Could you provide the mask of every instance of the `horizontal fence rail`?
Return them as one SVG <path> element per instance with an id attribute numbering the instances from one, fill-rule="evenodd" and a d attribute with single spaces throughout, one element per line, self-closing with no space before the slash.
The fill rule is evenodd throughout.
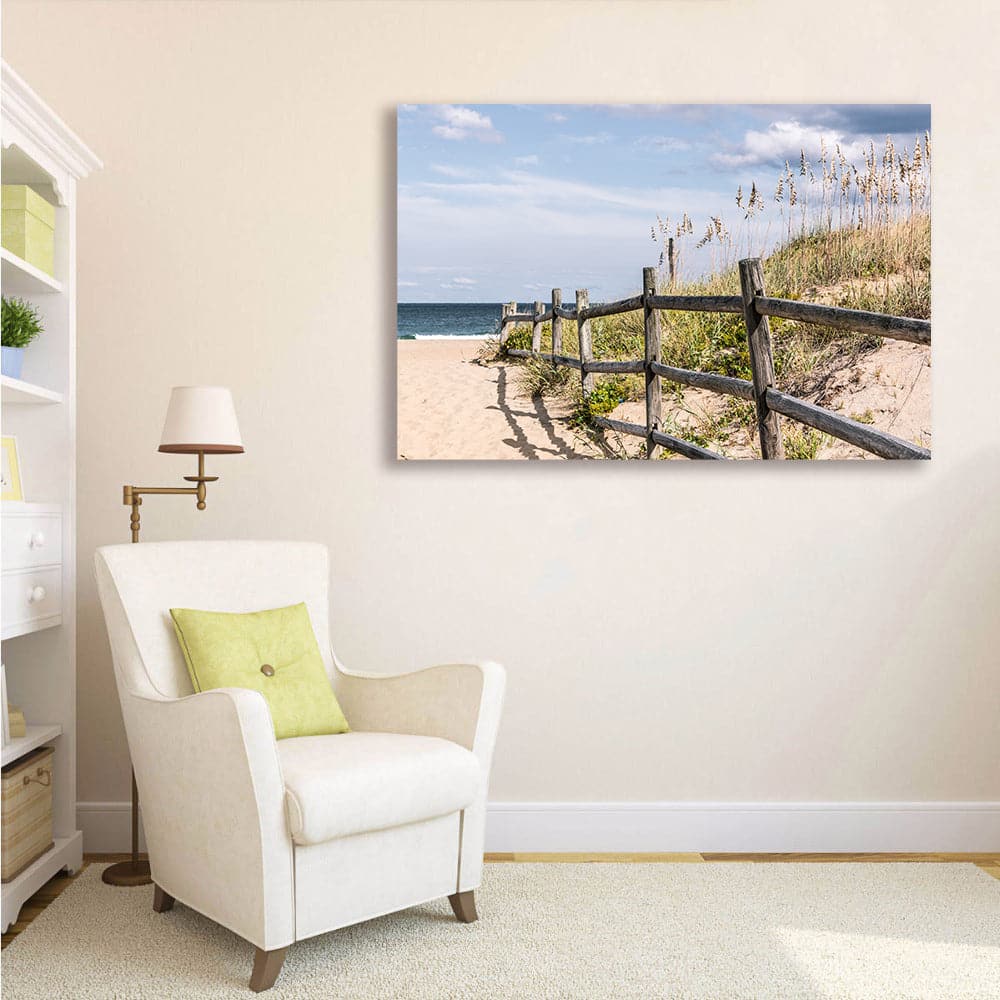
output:
<path id="1" fill-rule="evenodd" d="M 704 459 L 730 461 L 724 456 L 690 442 L 677 438 L 654 429 L 650 435 L 656 443 L 674 452 L 682 455 L 690 459 Z"/>
<path id="2" fill-rule="evenodd" d="M 742 299 L 738 296 L 694 296 L 672 295 L 654 295 L 649 298 L 649 308 L 663 310 L 730 313 L 739 314 L 743 312 Z"/>
<path id="3" fill-rule="evenodd" d="M 646 426 L 617 420 L 601 416 L 597 416 L 593 418 L 595 425 L 628 435 L 640 437 L 645 439 L 647 433 Z"/>
<path id="4" fill-rule="evenodd" d="M 613 302 L 597 304 L 578 310 L 577 319 L 590 319 L 620 314 L 640 310 L 644 308 L 643 296 L 636 296 L 631 298 Z"/>
<path id="5" fill-rule="evenodd" d="M 721 375 L 671 367 L 654 361 L 649 366 L 654 373 L 670 381 L 696 388 L 705 389 L 720 394 L 732 396 L 753 402 L 753 386 L 752 382 Z"/>
<path id="6" fill-rule="evenodd" d="M 831 412 L 813 404 L 770 388 L 767 391 L 767 403 L 771 409 L 794 420 L 824 432 L 886 459 L 930 459 L 930 451 L 872 427 Z"/>
<path id="7" fill-rule="evenodd" d="M 691 459 L 705 459 L 730 461 L 726 457 L 699 446 L 654 429 L 651 435 L 657 444 Z M 642 425 L 616 420 L 606 417 L 598 416 L 592 419 L 596 426 L 619 433 L 643 438 L 647 438 L 647 428 Z"/>
<path id="8" fill-rule="evenodd" d="M 763 459 L 785 458 L 778 415 L 813 428 L 885 459 L 930 459 L 930 450 L 777 390 L 774 384 L 774 365 L 768 316 L 842 330 L 867 333 L 929 346 L 931 342 L 931 321 L 770 297 L 764 294 L 762 264 L 757 258 L 740 261 L 741 296 L 656 295 L 654 267 L 643 269 L 643 294 L 613 302 L 590 305 L 587 289 L 577 291 L 575 308 L 562 305 L 561 289 L 553 289 L 551 306 L 537 301 L 532 312 L 517 312 L 513 302 L 502 307 L 499 344 L 506 355 L 516 358 L 534 358 L 580 371 L 585 401 L 593 390 L 595 374 L 646 374 L 646 425 L 639 425 L 602 416 L 592 416 L 593 426 L 646 440 L 646 458 L 657 458 L 661 448 L 692 459 L 727 460 L 725 456 L 662 431 L 660 380 L 754 402 Z M 753 381 L 674 367 L 662 363 L 658 312 L 685 311 L 743 314 L 745 320 Z M 589 320 L 641 310 L 644 316 L 645 359 L 594 360 Z M 563 319 L 577 321 L 580 358 L 562 354 L 562 323 Z M 532 324 L 532 350 L 506 348 L 509 333 L 519 322 Z M 552 321 L 553 352 L 541 352 L 541 325 Z"/>
<path id="9" fill-rule="evenodd" d="M 604 360 L 587 362 L 583 366 L 584 371 L 591 373 L 619 374 L 640 373 L 646 371 L 646 363 L 642 360 Z"/>
<path id="10" fill-rule="evenodd" d="M 931 326 L 930 321 L 870 312 L 769 297 L 756 297 L 754 304 L 758 312 L 762 315 L 821 325 L 842 330 L 873 333 L 881 336 L 926 345 L 931 343 Z"/>

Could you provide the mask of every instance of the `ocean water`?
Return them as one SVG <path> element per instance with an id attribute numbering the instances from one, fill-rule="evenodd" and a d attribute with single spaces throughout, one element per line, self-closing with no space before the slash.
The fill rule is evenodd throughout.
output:
<path id="1" fill-rule="evenodd" d="M 461 337 L 484 337 L 498 333 L 501 303 L 399 303 L 397 307 L 397 339 L 431 339 Z M 531 311 L 529 306 L 519 306 L 519 311 Z"/>

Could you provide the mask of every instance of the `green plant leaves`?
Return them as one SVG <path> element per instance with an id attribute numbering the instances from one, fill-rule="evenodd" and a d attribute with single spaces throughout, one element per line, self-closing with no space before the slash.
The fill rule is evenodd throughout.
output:
<path id="1" fill-rule="evenodd" d="M 23 348 L 32 342 L 43 330 L 41 320 L 35 307 L 24 299 L 3 297 L 2 302 L 2 347 Z"/>

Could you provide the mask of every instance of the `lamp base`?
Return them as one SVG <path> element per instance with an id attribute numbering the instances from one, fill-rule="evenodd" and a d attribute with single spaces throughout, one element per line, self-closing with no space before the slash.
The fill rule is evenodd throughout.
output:
<path id="1" fill-rule="evenodd" d="M 118 886 L 138 886 L 152 883 L 149 863 L 147 859 L 134 862 L 126 861 L 113 864 L 104 869 L 102 873 L 102 880 L 108 884 Z"/>

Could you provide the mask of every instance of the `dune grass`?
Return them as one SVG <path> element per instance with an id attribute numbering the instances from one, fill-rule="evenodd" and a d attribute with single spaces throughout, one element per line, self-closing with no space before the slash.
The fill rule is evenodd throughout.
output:
<path id="1" fill-rule="evenodd" d="M 721 216 L 711 216 L 695 247 L 712 246 L 714 268 L 708 276 L 683 280 L 686 241 L 694 241 L 695 227 L 686 213 L 676 228 L 659 218 L 651 236 L 665 247 L 660 257 L 659 290 L 688 295 L 734 295 L 740 292 L 737 261 L 744 256 L 760 256 L 760 247 L 776 224 L 784 239 L 763 257 L 764 287 L 771 296 L 919 318 L 930 317 L 930 138 L 927 134 L 900 152 L 890 136 L 882 148 L 869 147 L 860 166 L 851 165 L 839 149 L 824 151 L 815 166 L 802 154 L 797 171 L 785 163 L 770 207 L 754 181 L 747 196 L 739 189 L 735 201 L 743 217 L 735 232 Z M 777 382 L 786 392 L 805 397 L 819 388 L 830 373 L 881 347 L 881 338 L 771 318 Z M 666 365 L 751 379 L 745 326 L 741 315 L 661 311 L 661 356 Z M 521 389 L 532 395 L 560 395 L 572 399 L 581 420 L 613 410 L 620 402 L 642 398 L 645 384 L 641 375 L 595 376 L 596 389 L 584 406 L 578 372 L 531 357 L 520 365 Z M 637 312 L 591 320 L 593 351 L 596 360 L 643 358 L 644 354 L 643 314 Z M 730 398 L 722 411 L 670 431 L 700 444 L 724 442 L 740 427 L 751 437 L 756 433 L 753 404 Z M 825 436 L 787 422 L 786 454 L 794 458 L 814 458 Z M 580 356 L 576 322 L 563 320 L 563 354 Z M 531 348 L 531 324 L 518 324 L 508 336 L 508 348 Z M 668 240 L 674 248 L 675 278 L 671 286 L 664 268 Z M 552 351 L 551 322 L 542 327 L 542 352 Z M 665 396 L 683 403 L 684 390 L 663 383 Z M 497 356 L 497 342 L 484 348 L 485 355 Z"/>

